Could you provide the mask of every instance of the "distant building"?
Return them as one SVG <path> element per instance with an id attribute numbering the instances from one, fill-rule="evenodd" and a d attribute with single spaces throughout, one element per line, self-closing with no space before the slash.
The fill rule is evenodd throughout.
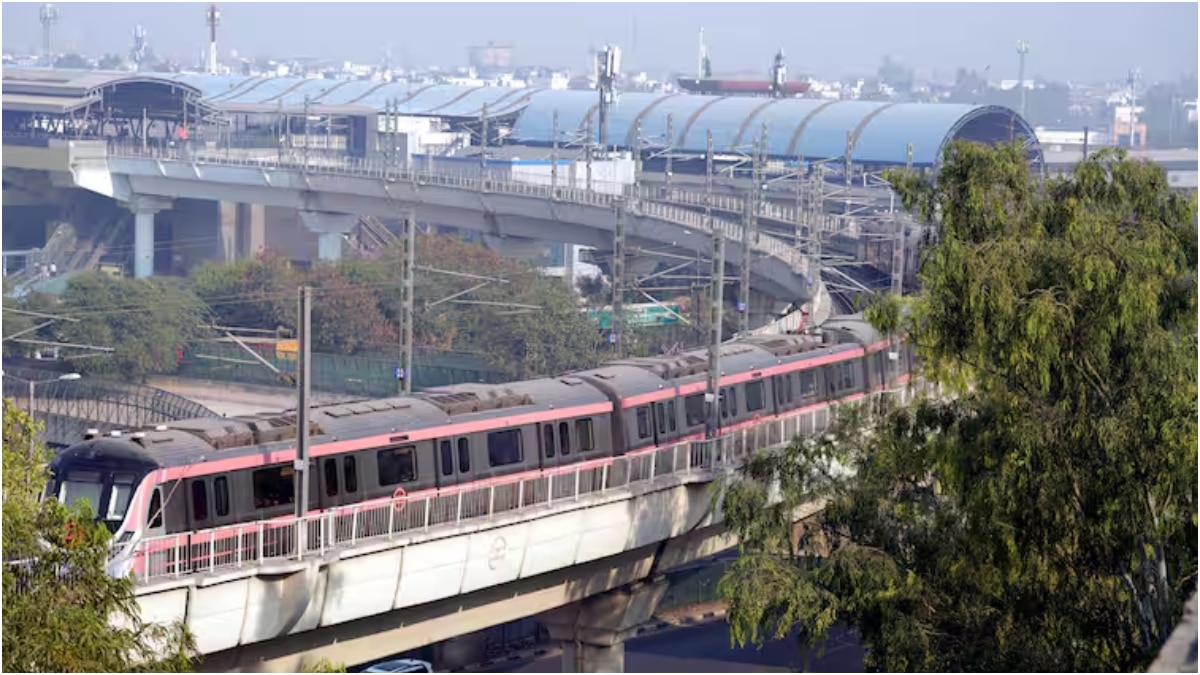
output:
<path id="1" fill-rule="evenodd" d="M 469 65 L 475 69 L 484 71 L 495 70 L 506 70 L 512 68 L 512 47 L 499 45 L 490 42 L 484 46 L 474 46 L 469 49 Z"/>

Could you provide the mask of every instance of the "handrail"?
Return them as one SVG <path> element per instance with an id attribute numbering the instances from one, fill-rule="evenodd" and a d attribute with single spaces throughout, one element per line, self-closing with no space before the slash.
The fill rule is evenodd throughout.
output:
<path id="1" fill-rule="evenodd" d="M 545 198 L 550 200 L 613 208 L 620 199 L 627 203 L 632 214 L 666 221 L 703 231 L 708 231 L 704 216 L 684 207 L 648 199 L 649 190 L 634 190 L 631 186 L 594 181 L 593 186 L 608 187 L 610 191 L 529 183 L 493 178 L 480 174 L 436 172 L 429 168 L 393 167 L 376 158 L 332 157 L 315 154 L 305 160 L 296 158 L 294 150 L 281 154 L 224 153 L 176 148 L 141 147 L 120 143 L 111 143 L 109 156 L 125 158 L 149 158 L 158 161 L 180 161 L 198 165 L 243 166 L 269 170 L 298 170 L 317 175 L 343 175 L 376 178 L 392 183 L 405 182 L 467 190 Z M 760 233 L 751 244 L 754 249 L 787 262 L 794 272 L 807 275 L 809 261 L 789 244 L 771 235 Z M 731 240 L 740 244 L 743 234 L 743 225 L 717 216 L 711 222 Z"/>
<path id="2" fill-rule="evenodd" d="M 738 429 L 711 440 L 679 442 L 664 448 L 656 448 L 539 471 L 536 475 L 522 474 L 491 480 L 482 485 L 466 484 L 344 506 L 298 518 L 294 516 L 138 540 L 129 554 L 117 557 L 109 571 L 133 574 L 138 583 L 239 569 L 275 561 L 298 560 L 365 543 L 378 543 L 444 526 L 450 527 L 532 509 L 543 509 L 565 501 L 574 501 L 655 483 L 666 476 L 711 478 L 714 474 L 741 464 L 749 455 L 783 444 L 798 436 L 821 433 L 836 417 L 836 403 L 798 411 Z"/>

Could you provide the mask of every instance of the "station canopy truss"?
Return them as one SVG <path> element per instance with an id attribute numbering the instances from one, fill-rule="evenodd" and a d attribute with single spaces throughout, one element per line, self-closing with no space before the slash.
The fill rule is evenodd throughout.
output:
<path id="1" fill-rule="evenodd" d="M 3 126 L 5 134 L 56 135 L 78 138 L 164 136 L 175 133 L 179 125 L 202 126 L 219 121 L 219 112 L 204 101 L 200 90 L 188 84 L 150 73 L 107 72 L 72 70 L 4 68 L 3 73 Z"/>

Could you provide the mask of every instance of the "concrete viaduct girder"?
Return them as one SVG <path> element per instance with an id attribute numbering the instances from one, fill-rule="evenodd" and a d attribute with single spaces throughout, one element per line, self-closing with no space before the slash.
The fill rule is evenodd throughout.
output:
<path id="1" fill-rule="evenodd" d="M 445 222 L 491 235 L 558 241 L 605 248 L 610 247 L 616 218 L 609 205 L 550 200 L 541 196 L 471 190 L 410 180 L 400 181 L 349 174 L 307 173 L 299 170 L 146 158 L 108 157 L 106 162 L 76 162 L 71 166 L 76 185 L 127 202 L 137 195 L 247 203 L 294 208 L 304 212 L 338 213 L 393 218 L 412 210 L 422 219 Z M 626 233 L 630 245 L 660 250 L 667 249 L 686 256 L 711 256 L 711 235 L 699 227 L 691 227 L 661 218 L 635 200 L 626 211 Z M 786 303 L 807 301 L 812 292 L 806 278 L 783 259 L 756 249 L 753 280 L 755 290 Z M 730 237 L 725 247 L 729 267 L 737 268 L 741 259 L 741 240 Z"/>

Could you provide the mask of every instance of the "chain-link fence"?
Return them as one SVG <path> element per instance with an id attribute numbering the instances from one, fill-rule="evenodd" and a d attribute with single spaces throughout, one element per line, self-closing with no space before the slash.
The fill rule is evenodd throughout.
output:
<path id="1" fill-rule="evenodd" d="M 367 397 L 384 397 L 393 395 L 397 392 L 396 360 L 314 352 L 311 365 L 312 389 L 316 391 Z M 264 385 L 280 385 L 282 377 L 273 371 L 238 345 L 222 342 L 203 342 L 186 347 L 178 371 L 181 376 L 212 380 Z M 502 374 L 489 368 L 483 356 L 465 353 L 415 349 L 413 361 L 413 389 L 420 389 L 469 382 L 499 383 L 506 379 Z M 296 371 L 295 354 L 281 356 L 274 346 L 252 346 L 256 354 L 284 374 L 293 375 Z"/>
<path id="2" fill-rule="evenodd" d="M 43 438 L 47 444 L 56 446 L 67 445 L 81 440 L 87 428 L 95 428 L 103 431 L 149 426 L 175 420 L 212 416 L 217 416 L 214 412 L 200 404 L 172 393 L 149 386 L 126 384 L 91 378 L 64 378 L 62 373 L 26 367 L 5 367 L 3 382 L 3 397 L 12 399 L 16 405 L 32 413 L 36 421 L 44 423 Z"/>

